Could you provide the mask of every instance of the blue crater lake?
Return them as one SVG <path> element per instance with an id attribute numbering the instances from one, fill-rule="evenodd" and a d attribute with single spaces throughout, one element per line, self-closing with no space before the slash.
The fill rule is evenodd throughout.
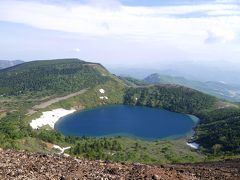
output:
<path id="1" fill-rule="evenodd" d="M 165 138 L 173 138 L 186 135 L 192 132 L 193 127 L 197 124 L 197 118 L 193 116 L 177 113 L 172 112 L 161 109 L 145 107 L 135 106 L 119 105 L 114 106 L 106 106 L 80 112 L 77 112 L 60 119 L 55 125 L 55 130 L 67 136 L 69 135 L 74 136 L 91 136 L 95 137 L 112 136 L 122 136 L 135 137 L 143 139 L 151 140 Z"/>

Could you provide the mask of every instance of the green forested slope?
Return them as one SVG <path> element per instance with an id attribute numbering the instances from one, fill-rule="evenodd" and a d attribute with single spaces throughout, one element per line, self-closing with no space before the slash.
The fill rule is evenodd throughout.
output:
<path id="1" fill-rule="evenodd" d="M 63 59 L 61 60 L 37 61 L 21 64 L 10 68 L 4 69 L 0 71 L 0 94 L 5 95 L 19 95 L 34 92 L 32 93 L 40 92 L 43 94 L 49 93 L 53 93 L 57 94 L 67 92 L 72 92 L 77 91 L 81 89 L 94 86 L 94 85 L 106 82 L 109 78 L 108 76 L 104 76 L 100 70 L 108 72 L 105 68 L 100 65 L 86 62 L 75 59 Z"/>
<path id="2" fill-rule="evenodd" d="M 226 152 L 240 153 L 240 110 L 236 108 L 227 108 L 223 109 L 216 109 L 216 110 L 199 114 L 199 117 L 201 120 L 197 127 L 196 126 L 196 131 L 195 138 L 197 142 L 204 145 L 206 149 L 207 149 L 214 153 L 214 154 Z"/>
<path id="3" fill-rule="evenodd" d="M 0 147 L 5 148 L 20 148 L 21 141 L 27 138 L 31 137 L 42 140 L 47 139 L 37 132 L 32 130 L 29 124 L 31 120 L 41 115 L 41 112 L 56 108 L 85 108 L 89 108 L 106 104 L 111 104 L 122 103 L 122 99 L 124 91 L 125 85 L 122 81 L 112 75 L 100 64 L 81 61 L 77 59 L 57 59 L 59 60 L 35 61 L 29 62 L 6 69 L 0 70 Z M 70 94 L 77 91 L 88 88 L 86 92 L 77 96 L 72 97 L 68 99 L 60 101 L 43 109 L 34 109 L 35 113 L 29 115 L 28 113 L 35 105 L 59 97 Z M 104 88 L 109 99 L 104 101 L 99 98 L 101 95 L 99 91 L 100 88 Z M 56 139 L 55 134 L 50 131 L 46 131 L 46 133 L 50 139 Z"/>
<path id="4" fill-rule="evenodd" d="M 196 115 L 196 116 L 200 118 L 200 122 L 195 129 L 196 133 L 194 139 L 198 143 L 200 144 L 204 151 L 211 153 L 217 154 L 234 153 L 240 153 L 240 109 L 235 107 L 235 108 L 228 107 L 219 109 L 216 104 L 218 100 L 213 97 L 191 89 L 180 86 L 168 85 L 157 85 L 159 86 L 154 86 L 134 88 L 129 88 L 126 92 L 124 99 L 124 103 L 132 105 L 139 105 L 162 108 L 172 111 Z"/>
<path id="5" fill-rule="evenodd" d="M 132 87 L 137 86 L 142 86 L 147 85 L 149 84 L 143 81 L 144 80 L 140 80 L 130 77 L 125 77 L 119 76 L 119 79 L 123 80 L 128 86 L 134 86 Z"/>
<path id="6" fill-rule="evenodd" d="M 171 85 L 157 85 L 155 86 L 151 86 L 135 88 L 129 88 L 126 92 L 124 99 L 124 103 L 132 105 L 137 105 L 163 108 L 172 111 L 190 114 L 196 114 L 203 110 L 213 108 L 216 102 L 216 98 L 199 92 L 195 90 L 181 86 Z"/>

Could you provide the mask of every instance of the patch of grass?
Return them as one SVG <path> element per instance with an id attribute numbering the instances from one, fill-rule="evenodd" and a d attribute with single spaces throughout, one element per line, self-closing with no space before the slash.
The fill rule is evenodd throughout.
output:
<path id="1" fill-rule="evenodd" d="M 125 88 L 124 84 L 122 84 L 116 81 L 112 80 L 110 80 L 103 84 L 97 86 L 88 90 L 84 93 L 78 96 L 73 97 L 66 100 L 61 101 L 50 106 L 49 108 L 51 109 L 60 108 L 58 107 L 69 109 L 73 107 L 77 108 L 78 109 L 79 107 L 88 109 L 96 107 L 103 105 L 118 104 L 122 104 L 123 102 L 123 97 L 125 89 Z M 107 101 L 106 99 L 102 100 L 101 101 L 100 96 L 106 96 L 108 97 Z M 99 91 L 101 88 L 105 90 L 105 94 L 101 94 Z"/>
<path id="2" fill-rule="evenodd" d="M 202 161 L 204 160 L 204 156 L 198 152 L 194 151 L 187 146 L 184 139 L 174 140 L 170 140 L 148 141 L 130 138 L 124 137 L 110 137 L 106 138 L 80 138 L 75 141 L 73 147 L 70 151 L 70 154 L 75 155 L 82 158 L 107 160 L 114 161 L 119 161 L 136 162 L 150 164 L 155 164 L 178 163 L 190 163 Z"/>
<path id="3" fill-rule="evenodd" d="M 17 141 L 18 147 L 19 149 L 23 149 L 30 152 L 42 152 L 46 153 L 50 151 L 48 150 L 46 145 L 42 140 L 35 138 L 31 137 L 27 137 L 22 139 L 21 139 Z"/>

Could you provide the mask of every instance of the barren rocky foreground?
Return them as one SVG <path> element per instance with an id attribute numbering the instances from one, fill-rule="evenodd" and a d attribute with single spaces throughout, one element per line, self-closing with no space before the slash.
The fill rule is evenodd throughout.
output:
<path id="1" fill-rule="evenodd" d="M 37 179 L 42 180 L 46 179 L 57 180 L 72 179 L 76 180 L 89 179 L 100 179 L 104 180 L 113 179 L 148 179 L 171 180 L 181 179 L 184 180 L 198 180 L 196 179 L 207 180 L 215 179 L 222 180 L 226 179 L 233 180 L 240 180 L 240 159 L 236 160 L 228 160 L 223 162 L 207 163 L 172 165 L 151 166 L 139 164 L 117 163 L 112 163 L 100 161 L 90 161 L 77 159 L 73 158 L 47 154 L 33 153 L 24 152 L 4 151 L 0 151 L 0 180 L 9 179 L 13 180 L 16 179 L 29 179 L 33 180 Z"/>

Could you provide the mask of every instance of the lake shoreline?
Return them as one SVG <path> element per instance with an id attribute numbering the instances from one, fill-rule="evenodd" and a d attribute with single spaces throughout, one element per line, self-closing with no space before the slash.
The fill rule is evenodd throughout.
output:
<path id="1" fill-rule="evenodd" d="M 35 119 L 30 122 L 30 126 L 34 129 L 38 129 L 44 126 L 50 126 L 50 128 L 54 129 L 54 127 L 57 121 L 58 121 L 62 118 L 66 116 L 75 112 L 77 111 L 74 109 L 68 110 L 61 108 L 57 108 L 59 109 L 56 109 L 49 111 L 42 112 L 42 114 L 39 118 Z"/>
<path id="2" fill-rule="evenodd" d="M 78 111 L 75 109 L 68 110 L 60 108 L 49 111 L 42 112 L 42 115 L 38 118 L 31 121 L 30 125 L 33 129 L 37 129 L 42 127 L 46 125 L 48 125 L 53 129 L 57 131 L 57 129 L 55 129 L 55 124 L 65 117 L 74 113 L 86 112 L 89 111 L 99 109 L 105 107 L 109 107 L 120 106 L 119 105 L 112 105 L 106 105 L 90 108 L 85 109 Z M 195 146 L 196 145 L 193 145 L 187 141 L 190 136 L 193 136 L 194 132 L 193 128 L 191 131 L 184 134 L 175 135 L 162 138 L 156 138 L 158 139 L 152 138 L 146 138 L 135 136 L 131 134 L 126 133 L 116 134 L 108 134 L 99 136 L 95 136 L 89 135 L 89 137 L 100 138 L 123 137 L 134 139 L 137 139 L 147 141 L 160 141 L 169 140 L 186 139 L 186 145 L 194 149 L 198 149 L 199 145 Z M 197 125 L 198 121 L 199 123 L 199 118 L 193 115 L 187 114 L 183 114 L 189 116 L 193 122 Z M 146 107 L 148 108 L 155 109 L 159 109 L 165 111 L 169 111 L 164 109 L 158 108 Z M 135 106 L 123 105 L 121 106 L 138 107 L 143 107 L 141 106 Z M 175 112 L 171 112 L 174 113 L 180 114 L 182 113 Z M 52 119 L 49 121 L 50 117 Z"/>
<path id="3" fill-rule="evenodd" d="M 193 133 L 193 129 L 198 121 L 197 117 L 190 115 L 173 112 L 163 109 L 140 106 L 118 105 L 106 105 L 104 106 L 97 106 L 99 107 L 85 109 L 81 111 L 77 111 L 75 116 L 70 115 L 66 118 L 61 118 L 61 121 L 58 121 L 54 129 L 59 132 L 67 136 L 69 135 L 79 137 L 85 136 L 100 137 L 113 137 L 121 136 L 135 138 L 149 141 L 174 139 L 185 138 L 191 137 Z M 144 137 L 144 135 L 140 135 L 141 131 L 139 129 L 137 134 L 133 132 L 129 128 L 136 120 L 138 118 L 137 125 L 139 122 L 144 123 L 143 132 L 149 125 L 148 135 Z M 155 132 L 163 130 L 166 135 L 155 135 L 151 138 L 151 130 L 155 131 Z M 172 124 L 176 124 L 178 130 L 172 134 L 167 131 L 175 131 L 170 127 L 167 126 L 172 126 Z M 164 121 L 164 118 L 170 119 L 171 121 L 176 122 L 169 125 L 168 121 Z M 159 127 L 154 126 L 158 123 L 167 125 L 165 129 L 161 124 Z M 85 114 L 91 115 L 89 120 L 85 120 Z M 101 113 L 92 118 L 91 113 Z M 94 126 L 88 123 L 90 121 L 96 121 Z M 114 126 L 115 129 L 110 131 L 108 126 Z M 180 118 L 188 121 L 182 122 L 178 120 Z M 160 117 L 165 113 L 166 117 Z M 181 130 L 183 127 L 187 132 Z M 77 130 L 78 122 L 80 127 Z M 118 119 L 116 123 L 115 121 L 116 117 Z M 105 117 L 101 117 L 103 113 Z M 117 123 L 117 127 L 113 125 Z M 99 126 L 97 130 L 95 126 Z M 187 130 L 191 125 L 191 129 Z M 140 113 L 141 115 L 136 115 L 136 114 Z M 107 121 L 106 119 L 112 119 Z M 148 121 L 145 120 L 147 117 Z M 143 119 L 141 117 L 143 114 Z M 151 118 L 149 122 L 149 117 Z M 73 132 L 78 132 L 77 134 Z M 122 116 L 118 118 L 118 116 Z M 102 128 L 102 130 L 98 130 Z M 69 129 L 74 128 L 71 130 Z"/>

